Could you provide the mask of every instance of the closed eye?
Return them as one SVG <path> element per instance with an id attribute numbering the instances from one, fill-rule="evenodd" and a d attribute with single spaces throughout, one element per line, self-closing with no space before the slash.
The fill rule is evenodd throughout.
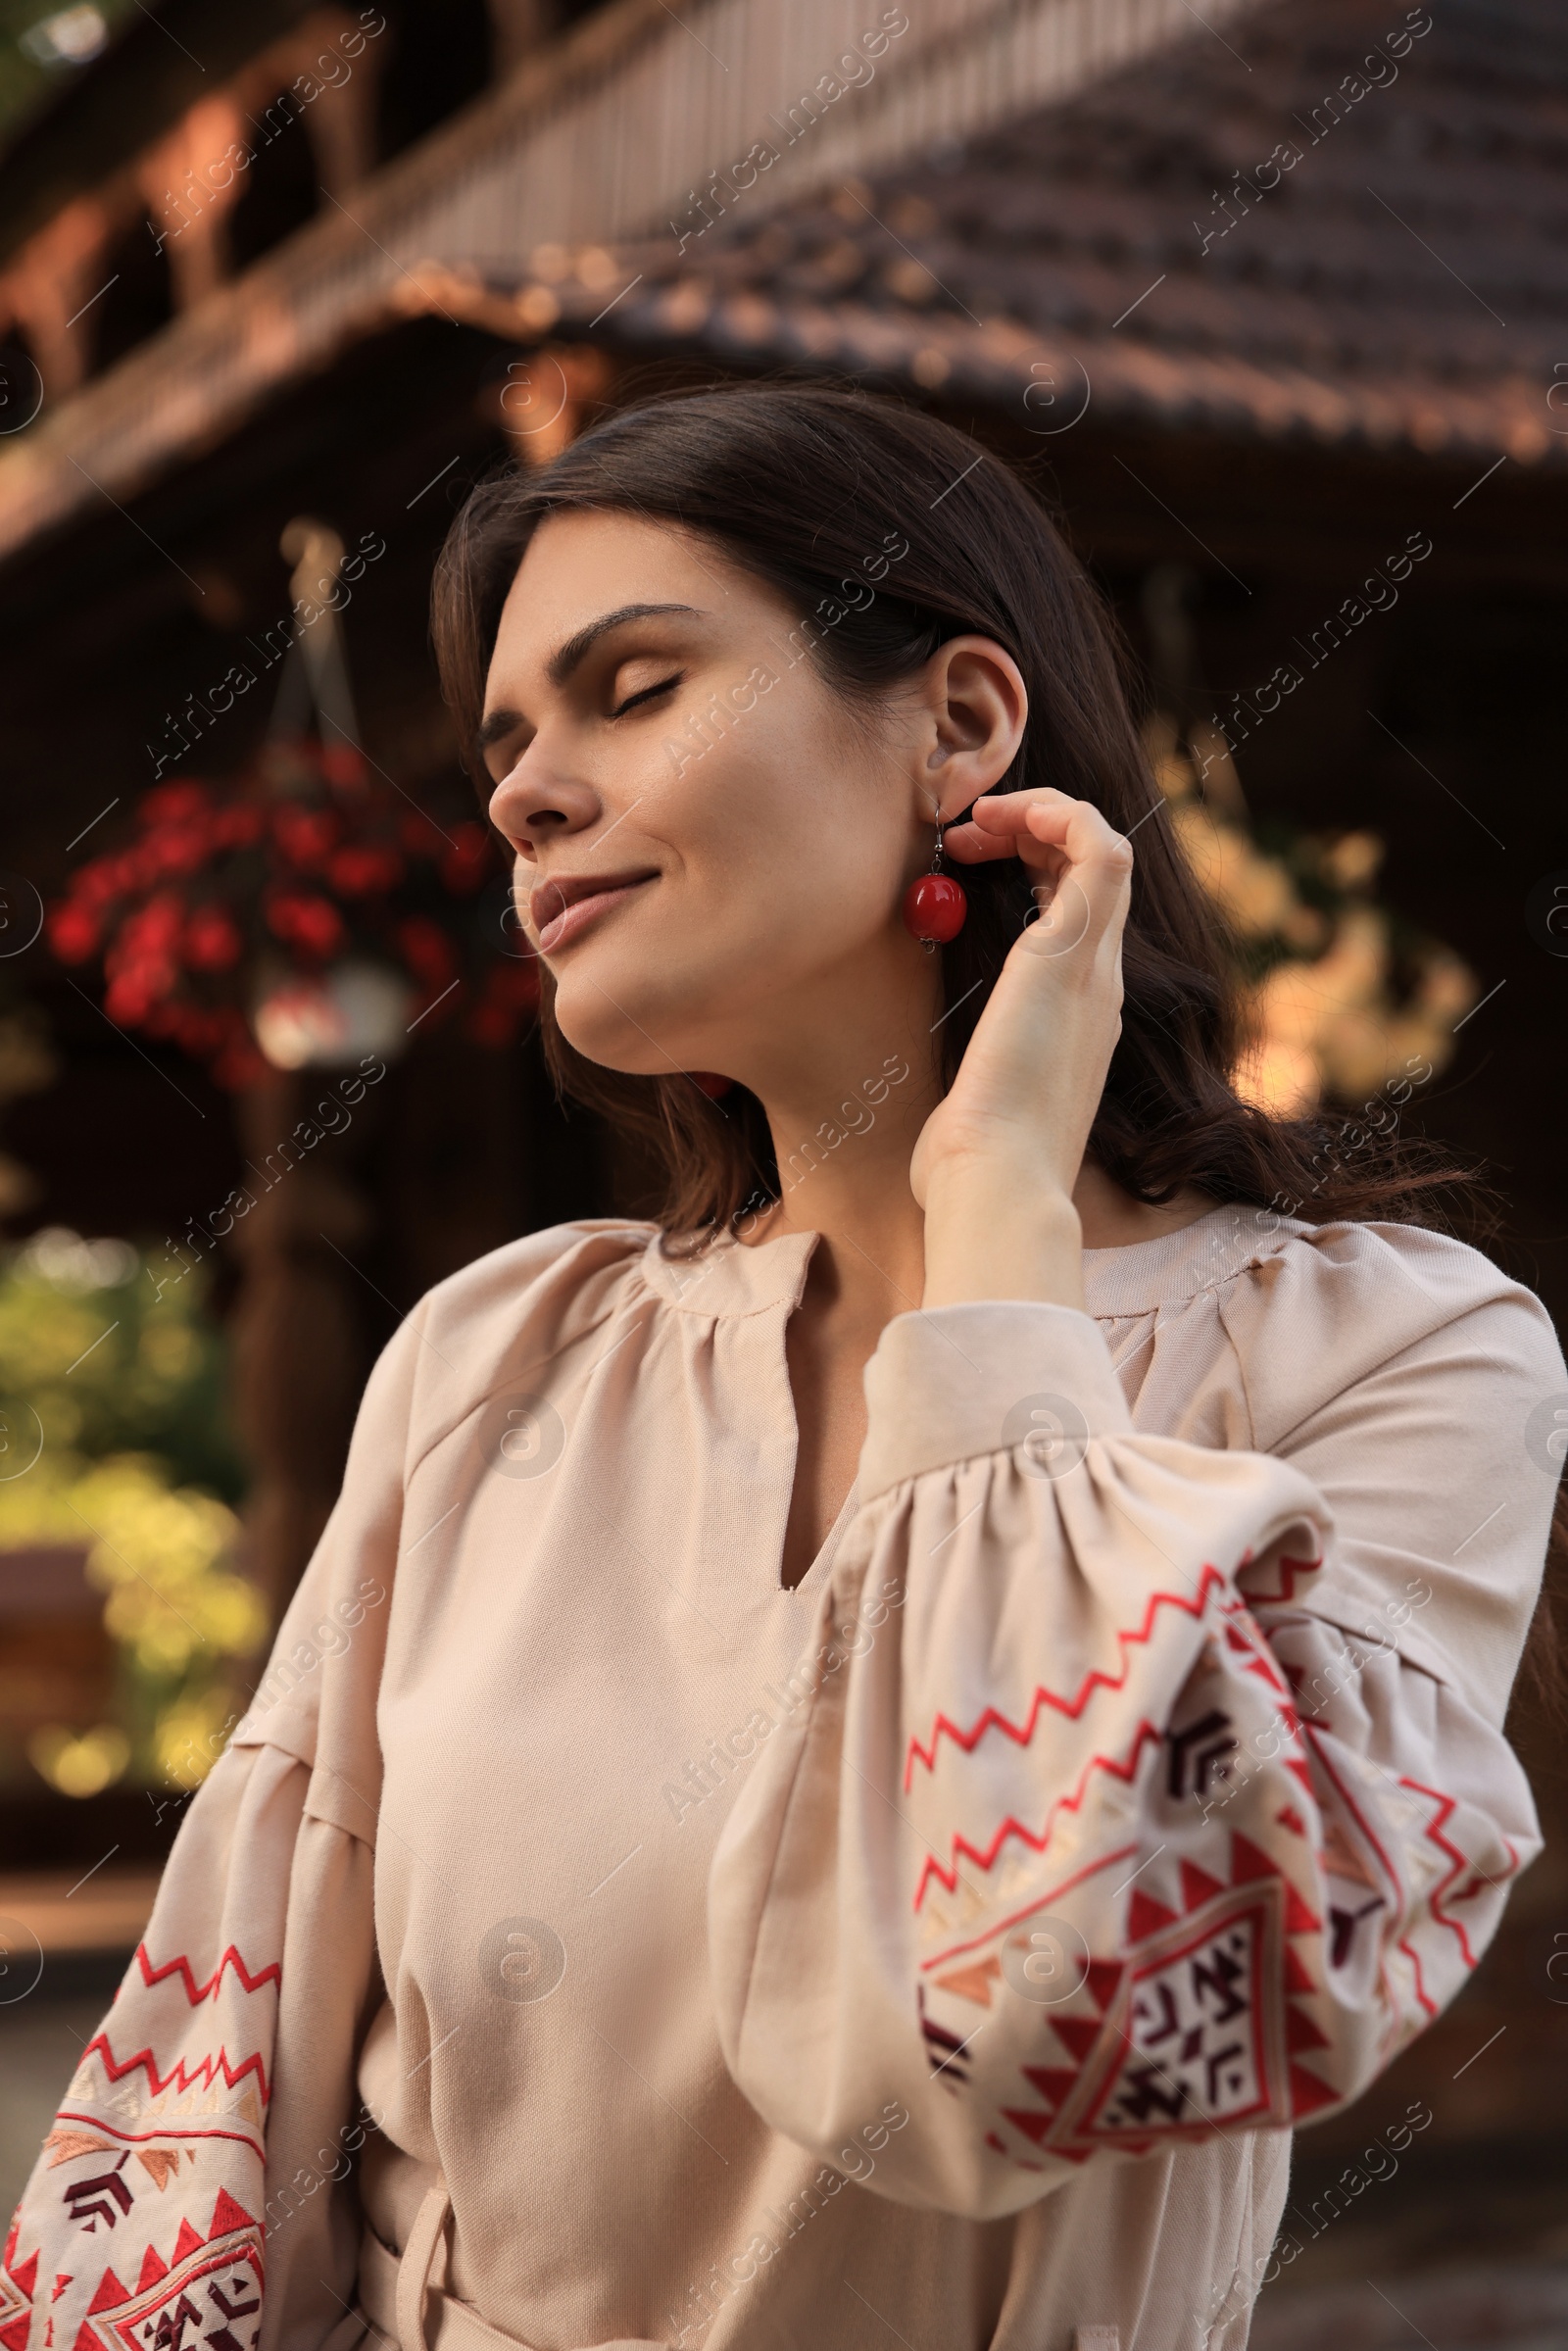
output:
<path id="1" fill-rule="evenodd" d="M 619 718 L 639 705 L 667 692 L 682 682 L 685 672 L 679 672 L 660 683 L 641 690 L 612 710 L 612 718 Z"/>

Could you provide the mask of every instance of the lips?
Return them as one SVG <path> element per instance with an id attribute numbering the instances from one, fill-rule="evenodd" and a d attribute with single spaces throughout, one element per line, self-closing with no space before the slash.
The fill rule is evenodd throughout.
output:
<path id="1" fill-rule="evenodd" d="M 644 869 L 613 874 L 564 875 L 541 880 L 530 893 L 529 914 L 537 935 L 540 953 L 548 955 L 576 939 L 589 925 L 659 876 L 656 869 Z"/>

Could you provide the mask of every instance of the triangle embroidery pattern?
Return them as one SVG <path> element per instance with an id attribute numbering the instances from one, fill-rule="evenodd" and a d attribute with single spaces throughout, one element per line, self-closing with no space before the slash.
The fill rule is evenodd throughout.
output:
<path id="1" fill-rule="evenodd" d="M 111 2270 L 105 2273 L 89 2311 L 97 2326 L 101 2351 L 172 2351 L 172 2345 L 204 2343 L 213 2351 L 255 2351 L 262 2312 L 263 2251 L 261 2225 L 221 2186 L 217 2193 L 208 2235 L 204 2238 L 188 2217 L 183 2218 L 167 2266 L 158 2250 L 148 2247 L 134 2292 L 127 2293 Z"/>
<path id="2" fill-rule="evenodd" d="M 25 2351 L 31 2320 L 34 2293 L 36 2285 L 38 2257 L 36 2251 L 21 2264 L 16 2261 L 19 2231 L 15 2224 L 10 2232 L 0 2273 L 0 2344 L 4 2351 Z"/>
<path id="3" fill-rule="evenodd" d="M 954 1971 L 936 1980 L 939 1988 L 988 2009 L 992 2006 L 992 1985 L 1000 1980 L 1002 1972 L 999 1960 L 993 1955 L 982 1962 Z"/>
<path id="4" fill-rule="evenodd" d="M 1106 2143 L 1140 2154 L 1156 2145 L 1210 2136 L 1217 2128 L 1293 2120 L 1336 2103 L 1339 2092 L 1302 2063 L 1332 2045 L 1311 2012 L 1296 2003 L 1321 1990 L 1295 1939 L 1322 1934 L 1322 1922 L 1273 1860 L 1250 1838 L 1231 1833 L 1229 1885 L 1185 1859 L 1179 1866 L 1181 1910 L 1140 1886 L 1127 1899 L 1127 1959 L 1092 1962 L 1071 2009 L 1049 2009 L 1050 2038 L 1062 2060 L 1023 2066 L 1018 2082 L 1031 2096 L 1001 2108 L 997 2121 L 1042 2153 L 1077 2162 Z M 1014 2138 L 1004 2142 L 1014 2161 L 1023 2160 Z"/>

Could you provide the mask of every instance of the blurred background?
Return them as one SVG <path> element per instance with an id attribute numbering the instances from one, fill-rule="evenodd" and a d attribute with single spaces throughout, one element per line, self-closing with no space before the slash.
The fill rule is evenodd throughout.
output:
<path id="1" fill-rule="evenodd" d="M 1568 1003 L 1568 817 L 1562 771 L 1568 483 L 1568 17 L 1545 0 L 392 0 L 365 10 L 282 0 L 0 0 L 0 2200 L 9 2205 L 144 1924 L 164 1852 L 232 1723 L 333 1498 L 356 1401 L 374 1351 L 428 1284 L 526 1229 L 648 1204 L 649 1169 L 588 1114 L 559 1108 L 542 1068 L 501 864 L 457 759 L 426 642 L 430 565 L 466 488 L 499 464 L 540 465 L 597 416 L 658 387 L 789 372 L 890 390 L 966 428 L 1045 496 L 1120 613 L 1168 816 L 1237 930 L 1256 1031 L 1241 1083 L 1279 1107 L 1328 1099 L 1484 1159 L 1499 1198 L 1496 1259 L 1568 1313 L 1561 1029 Z M 1551 1839 L 1464 1997 L 1349 2116 L 1303 2134 L 1282 2250 L 1255 2325 L 1262 2348 L 1568 2344 L 1568 1814 L 1559 1733 L 1526 1690 L 1514 1718 Z M 1519 1479 L 1556 1476 L 1561 1437 L 1519 1450 Z"/>

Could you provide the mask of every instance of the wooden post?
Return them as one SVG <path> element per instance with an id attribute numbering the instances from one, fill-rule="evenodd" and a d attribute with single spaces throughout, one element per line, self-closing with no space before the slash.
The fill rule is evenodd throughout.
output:
<path id="1" fill-rule="evenodd" d="M 374 1221 L 370 1203 L 351 1176 L 368 1139 L 369 1120 L 356 1121 L 357 1148 L 344 1136 L 331 1136 L 304 1153 L 283 1150 L 305 1118 L 318 1089 L 309 1072 L 276 1076 L 239 1095 L 236 1114 L 254 1205 L 234 1226 L 233 1241 L 244 1269 L 231 1325 L 235 1416 L 254 1480 L 245 1511 L 250 1569 L 264 1592 L 274 1625 L 301 1577 L 337 1495 L 350 1434 L 369 1356 L 359 1276 L 349 1260 L 362 1249 Z"/>

